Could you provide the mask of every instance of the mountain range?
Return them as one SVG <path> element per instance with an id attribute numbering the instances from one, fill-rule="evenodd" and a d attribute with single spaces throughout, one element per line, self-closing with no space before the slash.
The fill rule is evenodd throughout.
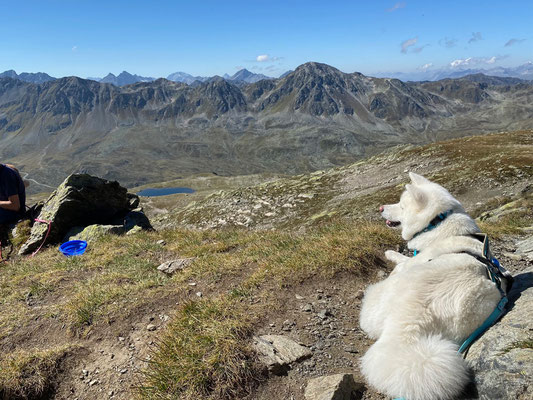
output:
<path id="1" fill-rule="evenodd" d="M 90 78 L 93 80 L 104 83 L 110 83 L 116 86 L 123 86 L 141 82 L 150 82 L 155 80 L 158 78 L 148 77 L 144 77 L 137 75 L 133 75 L 124 70 L 122 73 L 117 76 L 111 73 L 102 79 L 96 78 Z M 225 74 L 222 78 L 231 82 L 239 84 L 244 83 L 253 83 L 263 79 L 275 79 L 266 75 L 253 73 L 245 69 L 241 69 L 232 76 Z M 210 77 L 195 76 L 182 72 L 176 72 L 167 76 L 167 80 L 189 84 L 196 84 L 219 78 L 218 76 Z"/>
<path id="2" fill-rule="evenodd" d="M 305 63 L 282 78 L 239 84 L 219 77 L 189 85 L 164 79 L 119 86 L 72 77 L 36 84 L 10 78 L 0 78 L 0 158 L 5 162 L 10 160 L 37 181 L 54 186 L 71 172 L 88 172 L 111 179 L 117 179 L 129 186 L 170 179 L 192 173 L 209 172 L 225 175 L 249 174 L 258 172 L 299 173 L 348 163 L 391 146 L 408 143 L 419 144 L 476 133 L 533 127 L 533 83 L 513 78 L 488 77 L 481 74 L 432 82 L 405 82 L 395 79 L 368 77 L 359 73 L 346 74 L 326 64 Z"/>
<path id="3" fill-rule="evenodd" d="M 57 79 L 45 73 L 40 72 L 34 73 L 24 73 L 18 74 L 13 70 L 7 70 L 0 74 L 0 78 L 10 78 L 15 79 L 26 82 L 35 83 L 42 83 L 50 81 Z"/>
<path id="4" fill-rule="evenodd" d="M 515 78 L 526 80 L 533 80 L 533 63 L 531 61 L 516 67 L 494 67 L 486 69 L 480 68 L 451 68 L 426 68 L 426 69 L 408 73 L 402 72 L 389 72 L 377 73 L 376 76 L 381 77 L 397 78 L 406 81 L 434 81 L 449 78 L 458 78 L 475 74 L 482 74 L 492 76 Z"/>
<path id="5" fill-rule="evenodd" d="M 515 67 L 495 67 L 487 69 L 479 68 L 467 68 L 468 65 L 457 68 L 448 67 L 446 68 L 428 68 L 412 72 L 378 72 L 373 75 L 377 77 L 388 78 L 394 78 L 406 81 L 435 81 L 450 78 L 460 78 L 468 75 L 481 74 L 490 76 L 507 77 L 512 77 L 527 80 L 533 80 L 533 62 L 529 62 Z M 144 77 L 124 71 L 117 76 L 110 72 L 105 78 L 89 77 L 87 79 L 105 83 L 110 83 L 116 86 L 123 86 L 140 82 L 149 82 L 158 79 L 153 77 Z M 253 83 L 265 79 L 276 79 L 276 78 L 250 72 L 246 69 L 241 69 L 232 75 L 224 74 L 222 78 L 236 84 Z M 13 69 L 0 73 L 0 78 L 7 77 L 33 83 L 41 83 L 57 79 L 45 73 L 40 72 L 36 73 L 21 73 L 19 76 Z M 189 84 L 196 84 L 219 78 L 219 76 L 205 77 L 207 76 L 196 76 L 183 72 L 170 73 L 166 78 L 167 80 Z M 279 78 L 283 78 L 293 71 L 289 70 L 279 76 Z"/>

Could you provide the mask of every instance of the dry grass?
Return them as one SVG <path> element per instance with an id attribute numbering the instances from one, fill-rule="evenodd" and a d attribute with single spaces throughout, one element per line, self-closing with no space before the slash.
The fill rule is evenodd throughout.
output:
<path id="1" fill-rule="evenodd" d="M 65 334 L 69 329 L 72 337 L 83 339 L 85 334 L 107 326 L 116 320 L 132 314 L 146 303 L 158 301 L 162 298 L 188 292 L 190 281 L 202 282 L 207 298 L 183 305 L 160 339 L 160 346 L 145 374 L 145 382 L 139 392 L 149 398 L 228 398 L 244 390 L 259 376 L 247 340 L 254 325 L 270 310 L 283 305 L 274 294 L 310 279 L 323 279 L 341 272 L 351 273 L 355 278 L 369 275 L 379 263 L 383 249 L 399 244 L 400 240 L 396 233 L 380 224 L 349 222 L 331 222 L 304 233 L 274 230 L 261 232 L 242 229 L 199 231 L 176 229 L 158 232 L 143 232 L 129 236 L 107 236 L 92 244 L 83 256 L 66 258 L 55 249 L 45 250 L 36 257 L 15 260 L 7 264 L 0 277 L 0 345 L 6 349 L 5 359 L 47 359 L 41 349 L 27 349 L 24 358 L 12 350 L 15 345 L 25 349 L 24 338 L 28 331 L 39 336 L 32 324 L 37 321 Z M 195 257 L 192 266 L 169 279 L 155 269 L 163 261 L 179 257 Z M 0 390 L 21 390 L 7 372 L 4 368 L 0 373 Z M 38 392 L 53 375 L 42 374 L 42 380 L 26 381 L 24 390 Z M 156 243 L 159 239 L 165 239 L 166 247 Z M 259 300 L 253 304 L 248 301 L 252 297 Z M 43 344 L 49 339 L 42 337 Z"/>
<path id="2" fill-rule="evenodd" d="M 287 232 L 272 231 L 255 233 L 243 230 L 227 230 L 212 244 L 214 252 L 195 264 L 196 271 L 202 271 L 209 276 L 217 276 L 218 268 L 231 273 L 240 267 L 253 265 L 251 273 L 233 284 L 215 298 L 189 303 L 182 307 L 164 334 L 148 368 L 145 372 L 145 383 L 139 391 L 146 398 L 161 399 L 234 398 L 248 389 L 260 376 L 260 370 L 253 361 L 252 353 L 248 345 L 253 326 L 271 310 L 282 307 L 283 299 L 279 290 L 291 292 L 293 287 L 309 279 L 323 280 L 342 272 L 352 273 L 354 279 L 371 274 L 381 262 L 382 249 L 400 244 L 400 240 L 396 233 L 380 224 L 331 223 L 320 227 L 313 232 L 300 235 Z M 254 297 L 258 302 L 247 301 Z"/>
<path id="3" fill-rule="evenodd" d="M 74 348 L 70 346 L 62 346 L 52 349 L 28 351 L 20 350 L 0 356 L 0 397 L 5 399 L 26 398 L 41 398 L 47 391 L 51 390 L 62 361 Z"/>
<path id="4" fill-rule="evenodd" d="M 234 398 L 247 391 L 251 384 L 261 374 L 254 361 L 254 354 L 247 345 L 247 339 L 251 332 L 253 317 L 247 313 L 242 304 L 224 297 L 216 300 L 201 300 L 188 303 L 181 307 L 176 317 L 168 327 L 164 336 L 158 345 L 158 350 L 150 361 L 149 366 L 145 371 L 145 384 L 139 390 L 144 399 L 194 399 L 211 397 L 218 398 Z"/>

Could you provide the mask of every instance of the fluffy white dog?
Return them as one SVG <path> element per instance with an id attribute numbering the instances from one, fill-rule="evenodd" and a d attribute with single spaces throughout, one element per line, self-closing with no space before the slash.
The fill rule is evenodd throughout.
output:
<path id="1" fill-rule="evenodd" d="M 419 252 L 415 257 L 407 257 L 395 251 L 386 251 L 386 257 L 397 264 L 388 278 L 367 288 L 363 301 L 360 319 L 361 328 L 372 338 L 377 339 L 361 360 L 362 372 L 370 384 L 378 390 L 392 396 L 413 400 L 451 399 L 460 394 L 469 380 L 468 368 L 462 358 L 457 352 L 460 344 L 487 319 L 501 299 L 501 294 L 495 284 L 487 277 L 486 266 L 472 255 L 483 256 L 483 244 L 472 235 L 480 231 L 473 219 L 467 215 L 463 207 L 447 190 L 419 175 L 410 172 L 411 184 L 407 184 L 398 204 L 381 206 L 380 210 L 388 226 L 401 228 L 402 237 L 408 242 L 408 247 Z"/>

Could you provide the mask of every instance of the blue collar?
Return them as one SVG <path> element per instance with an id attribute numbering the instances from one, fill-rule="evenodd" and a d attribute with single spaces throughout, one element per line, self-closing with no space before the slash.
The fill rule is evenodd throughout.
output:
<path id="1" fill-rule="evenodd" d="M 411 240 L 415 238 L 421 234 L 432 230 L 434 229 L 441 223 L 450 215 L 454 212 L 451 209 L 447 211 L 439 214 L 437 216 L 431 220 L 427 227 L 415 234 L 411 239 Z M 414 249 L 414 253 L 413 257 L 417 255 L 418 251 L 417 249 Z"/>
<path id="2" fill-rule="evenodd" d="M 432 219 L 426 228 L 425 228 L 412 236 L 411 240 L 415 238 L 421 234 L 425 233 L 434 229 L 444 221 L 447 217 L 453 213 L 453 210 L 449 210 L 447 211 L 439 214 L 434 218 Z"/>

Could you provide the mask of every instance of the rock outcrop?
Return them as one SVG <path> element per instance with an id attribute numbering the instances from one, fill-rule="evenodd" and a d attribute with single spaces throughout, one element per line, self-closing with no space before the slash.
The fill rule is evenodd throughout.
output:
<path id="1" fill-rule="evenodd" d="M 66 178 L 64 182 L 57 188 L 45 203 L 41 210 L 38 219 L 42 221 L 50 221 L 50 231 L 47 237 L 48 223 L 37 222 L 33 225 L 30 237 L 20 249 L 19 254 L 28 254 L 35 251 L 45 240 L 45 244 L 60 243 L 71 229 L 77 227 L 79 233 L 86 227 L 97 224 L 126 226 L 129 230 L 134 226 L 136 221 L 142 221 L 142 227 L 149 227 L 146 217 L 141 218 L 137 209 L 135 215 L 131 215 L 132 207 L 138 206 L 138 200 L 116 181 L 111 181 L 85 174 L 73 174 Z M 95 231 L 94 226 L 90 231 Z"/>
<path id="2" fill-rule="evenodd" d="M 509 297 L 512 309 L 498 323 L 487 331 L 470 349 L 467 357 L 473 369 L 477 393 L 474 397 L 486 400 L 524 400 L 533 398 L 533 267 L 515 276 L 515 282 Z"/>

